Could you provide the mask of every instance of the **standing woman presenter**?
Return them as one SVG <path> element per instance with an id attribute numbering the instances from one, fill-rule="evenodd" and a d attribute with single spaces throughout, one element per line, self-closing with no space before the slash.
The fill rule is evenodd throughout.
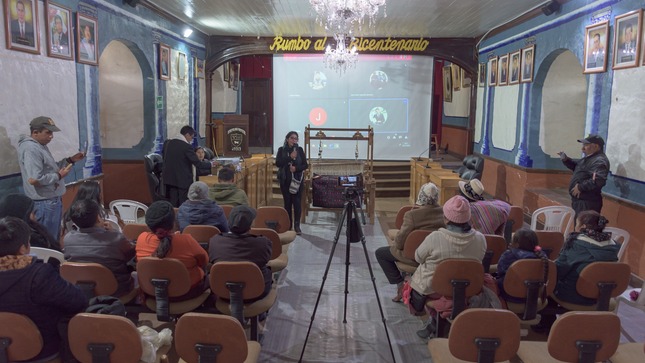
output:
<path id="1" fill-rule="evenodd" d="M 303 188 L 303 178 L 304 172 L 308 167 L 307 161 L 303 149 L 298 146 L 298 133 L 294 131 L 290 131 L 286 136 L 283 146 L 279 148 L 276 157 L 276 165 L 278 168 L 278 178 L 284 202 L 284 208 L 289 212 L 290 224 L 299 236 L 301 233 L 300 225 L 301 207 L 301 199 Z M 302 182 L 297 189 L 290 188 L 293 178 Z"/>

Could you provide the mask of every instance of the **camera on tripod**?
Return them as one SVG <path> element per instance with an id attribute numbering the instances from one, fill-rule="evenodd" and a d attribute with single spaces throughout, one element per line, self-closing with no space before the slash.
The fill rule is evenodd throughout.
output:
<path id="1" fill-rule="evenodd" d="M 362 181 L 360 177 L 356 175 L 349 175 L 345 176 L 338 176 L 338 186 L 341 186 L 345 188 L 343 192 L 343 196 L 345 200 L 353 200 L 359 196 L 359 189 L 362 189 Z"/>

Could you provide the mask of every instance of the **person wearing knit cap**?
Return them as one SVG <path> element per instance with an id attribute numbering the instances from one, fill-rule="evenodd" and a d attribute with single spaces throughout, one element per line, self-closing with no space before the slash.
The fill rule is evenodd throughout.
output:
<path id="1" fill-rule="evenodd" d="M 179 208 L 177 220 L 178 219 L 180 231 L 182 231 L 189 225 L 209 225 L 217 227 L 222 232 L 228 232 L 229 228 L 224 211 L 217 203 L 209 198 L 208 194 L 209 188 L 204 182 L 199 181 L 191 184 L 188 191 L 188 200 L 181 204 Z"/>
<path id="2" fill-rule="evenodd" d="M 270 240 L 263 236 L 255 236 L 248 233 L 256 216 L 256 210 L 250 207 L 241 205 L 233 208 L 229 216 L 229 221 L 230 233 L 225 233 L 212 237 L 209 243 L 209 257 L 211 262 L 214 263 L 221 261 L 249 261 L 255 263 L 261 270 L 264 278 L 265 288 L 263 294 L 252 301 L 258 300 L 264 297 L 270 292 L 272 285 L 272 275 L 271 270 L 267 265 L 272 253 L 272 244 Z"/>
<path id="3" fill-rule="evenodd" d="M 191 291 L 179 299 L 181 300 L 191 298 L 204 291 L 208 287 L 208 282 L 205 278 L 204 269 L 208 261 L 208 254 L 191 235 L 175 233 L 175 215 L 173 206 L 167 201 L 156 201 L 150 205 L 145 215 L 145 222 L 151 232 L 144 232 L 139 235 L 136 244 L 136 255 L 138 260 L 144 257 L 173 258 L 180 260 L 188 270 L 191 282 Z"/>
<path id="4" fill-rule="evenodd" d="M 418 266 L 417 262 L 405 257 L 403 252 L 407 236 L 414 230 L 428 230 L 433 231 L 445 226 L 442 207 L 438 204 L 439 196 L 439 189 L 432 183 L 427 183 L 422 185 L 419 191 L 415 207 L 404 214 L 402 225 L 395 237 L 393 245 L 378 248 L 375 253 L 378 262 L 388 279 L 389 284 L 397 284 L 397 295 L 392 300 L 399 303 L 402 299 L 402 291 L 404 278 L 395 263 L 399 261 L 412 266 Z"/>
<path id="5" fill-rule="evenodd" d="M 471 216 L 470 202 L 462 196 L 453 196 L 443 206 L 443 210 L 446 226 L 428 235 L 415 252 L 415 259 L 419 264 L 410 281 L 412 289 L 410 297 L 410 306 L 418 312 L 423 312 L 427 298 L 436 299 L 440 297 L 431 289 L 434 272 L 439 263 L 447 259 L 469 259 L 482 261 L 486 250 L 486 241 L 483 234 L 473 229 L 470 224 Z M 435 326 L 431 317 L 426 326 L 416 333 L 424 339 L 433 335 Z"/>
<path id="6" fill-rule="evenodd" d="M 34 210 L 35 203 L 32 199 L 22 194 L 7 194 L 0 202 L 0 218 L 10 216 L 18 218 L 26 222 L 30 229 L 31 233 L 30 245 L 34 247 L 41 247 L 61 251 L 61 247 L 57 239 L 54 238 L 43 225 L 36 221 Z"/>
<path id="7" fill-rule="evenodd" d="M 477 179 L 473 179 L 469 181 L 459 181 L 460 196 L 461 195 L 470 201 L 471 213 L 470 225 L 476 230 L 484 234 L 493 234 L 503 236 L 504 232 L 511 208 L 510 204 L 500 200 L 484 200 L 484 185 Z"/>

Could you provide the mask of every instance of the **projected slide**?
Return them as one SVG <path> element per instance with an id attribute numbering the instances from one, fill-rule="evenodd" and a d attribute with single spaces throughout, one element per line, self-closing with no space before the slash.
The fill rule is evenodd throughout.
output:
<path id="1" fill-rule="evenodd" d="M 322 57 L 318 55 L 285 55 L 274 55 L 274 152 L 282 145 L 286 133 L 291 130 L 302 132 L 306 126 L 333 128 L 373 128 L 375 135 L 375 158 L 385 160 L 406 160 L 423 152 L 429 145 L 433 64 L 432 57 L 391 55 L 378 55 L 360 56 L 356 68 L 350 69 L 341 76 L 335 71 L 324 67 Z M 352 141 L 322 142 L 323 158 L 354 158 L 356 143 Z M 315 149 L 321 145 L 311 146 Z"/>

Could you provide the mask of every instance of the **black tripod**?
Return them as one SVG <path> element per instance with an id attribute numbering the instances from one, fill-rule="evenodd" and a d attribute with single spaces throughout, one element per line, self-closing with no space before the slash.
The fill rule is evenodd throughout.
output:
<path id="1" fill-rule="evenodd" d="M 344 192 L 345 200 L 344 208 L 336 232 L 331 250 L 315 305 L 299 360 L 299 362 L 302 362 L 303 357 L 316 313 L 333 257 L 341 232 L 344 223 L 346 223 L 346 233 L 347 241 L 346 245 L 344 305 L 343 323 L 347 323 L 346 317 L 348 293 L 348 285 L 350 258 L 350 242 L 358 242 L 358 239 L 352 240 L 351 236 L 358 236 L 362 245 L 374 290 L 380 313 L 384 327 L 393 361 L 395 363 L 396 361 L 388 331 L 373 272 L 367 250 L 365 237 L 363 233 L 359 219 L 357 208 L 354 199 L 357 199 L 360 207 L 360 198 L 356 190 L 347 187 Z M 363 224 L 365 224 L 365 219 L 363 214 Z"/>

